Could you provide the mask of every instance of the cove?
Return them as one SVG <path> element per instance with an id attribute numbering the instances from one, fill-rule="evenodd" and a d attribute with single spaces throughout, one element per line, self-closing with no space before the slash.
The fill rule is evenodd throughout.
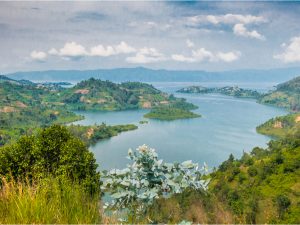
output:
<path id="1" fill-rule="evenodd" d="M 101 141 L 90 147 L 90 149 L 95 155 L 97 161 L 101 169 L 122 168 L 130 161 L 126 158 L 129 147 L 134 150 L 139 146 L 145 144 L 150 147 L 155 148 L 161 158 L 169 162 L 191 160 L 200 164 L 207 163 L 210 168 L 218 166 L 222 161 L 226 160 L 231 153 L 236 157 L 240 157 L 244 151 L 249 152 L 254 146 L 265 147 L 270 138 L 266 136 L 256 133 L 256 126 L 273 117 L 286 114 L 286 110 L 274 107 L 258 104 L 252 99 L 242 99 L 216 94 L 182 94 L 174 92 L 180 88 L 188 86 L 187 83 L 153 83 L 153 85 L 159 89 L 169 93 L 173 93 L 177 97 L 183 97 L 199 107 L 195 112 L 201 114 L 201 118 L 188 119 L 169 121 L 149 120 L 149 124 L 139 124 L 139 120 L 144 120 L 143 116 L 148 110 L 136 110 L 113 112 L 76 112 L 85 116 L 85 119 L 74 123 L 84 125 L 99 124 L 103 122 L 107 124 L 127 124 L 132 123 L 140 127 L 136 130 L 122 133 L 117 136 L 107 140 Z M 238 85 L 243 88 L 250 88 L 263 91 L 272 88 L 273 84 L 252 84 L 247 83 Z M 214 84 L 210 83 L 202 86 L 224 86 L 224 83 L 220 84 Z"/>

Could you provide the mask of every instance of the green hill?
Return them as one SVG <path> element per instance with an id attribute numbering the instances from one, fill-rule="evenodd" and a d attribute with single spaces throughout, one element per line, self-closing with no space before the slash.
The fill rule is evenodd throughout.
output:
<path id="1" fill-rule="evenodd" d="M 300 77 L 297 77 L 293 79 L 284 83 L 277 85 L 276 90 L 266 94 L 262 96 L 259 100 L 260 103 L 273 105 L 286 108 L 292 111 L 300 111 Z"/>
<path id="2" fill-rule="evenodd" d="M 152 108 L 156 106 L 173 104 L 176 102 L 180 102 L 185 105 L 185 100 L 172 97 L 167 94 L 160 91 L 152 86 L 153 85 L 137 82 L 127 82 L 119 84 L 108 81 L 104 81 L 92 78 L 88 79 L 90 80 L 83 81 L 71 88 L 65 89 L 61 91 L 56 91 L 45 97 L 45 101 L 56 103 L 63 103 L 69 110 L 96 110 L 109 111 L 144 108 Z"/>
<path id="3" fill-rule="evenodd" d="M 17 138 L 23 134 L 30 134 L 36 127 L 47 126 L 54 123 L 58 123 L 61 124 L 74 121 L 83 118 L 58 106 L 42 101 L 43 96 L 48 95 L 51 91 L 43 88 L 39 88 L 35 85 L 19 83 L 18 81 L 11 80 L 0 82 L 0 145 Z"/>

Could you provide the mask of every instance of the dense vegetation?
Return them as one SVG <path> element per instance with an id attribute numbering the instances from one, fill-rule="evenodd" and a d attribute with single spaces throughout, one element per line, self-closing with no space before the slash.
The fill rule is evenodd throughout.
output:
<path id="1" fill-rule="evenodd" d="M 243 89 L 238 87 L 239 86 L 232 86 L 234 87 L 229 86 L 218 88 L 209 88 L 201 86 L 189 86 L 191 87 L 186 87 L 179 90 L 176 92 L 187 93 L 199 93 L 203 94 L 210 93 L 217 93 L 226 95 L 231 96 L 243 98 L 258 98 L 261 94 L 258 92 L 254 90 Z"/>
<path id="2" fill-rule="evenodd" d="M 60 102 L 66 105 L 67 108 L 71 110 L 102 110 L 106 111 L 130 109 L 147 108 L 151 108 L 155 106 L 166 104 L 172 104 L 177 101 L 181 102 L 182 104 L 186 103 L 184 99 L 178 99 L 160 91 L 153 87 L 152 85 L 138 82 L 127 82 L 118 84 L 108 81 L 103 81 L 92 78 L 81 82 L 71 88 L 58 92 L 54 92 L 46 98 L 46 101 L 51 102 Z"/>
<path id="3" fill-rule="evenodd" d="M 149 113 L 145 114 L 144 117 L 147 118 L 163 120 L 174 120 L 178 119 L 195 118 L 199 117 L 201 116 L 193 112 L 183 109 L 170 106 L 159 106 L 161 107 L 156 107 L 152 109 Z"/>
<path id="4" fill-rule="evenodd" d="M 50 94 L 51 90 L 44 88 L 38 88 L 37 86 L 30 83 L 23 84 L 24 82 L 19 83 L 19 81 L 13 81 L 2 78 L 3 82 L 0 82 L 0 145 L 16 139 L 24 134 L 31 134 L 34 129 L 38 127 L 47 126 L 55 123 L 62 124 L 74 121 L 83 118 L 69 111 L 64 110 L 61 106 L 47 103 L 42 100 L 43 96 Z"/>
<path id="5" fill-rule="evenodd" d="M 66 128 L 75 136 L 79 138 L 88 145 L 92 145 L 101 140 L 109 138 L 117 135 L 122 132 L 127 131 L 134 130 L 138 128 L 136 125 L 131 124 L 123 125 L 119 125 L 109 126 L 103 123 L 100 125 L 87 126 L 75 125 L 71 125 Z"/>
<path id="6" fill-rule="evenodd" d="M 260 103 L 273 105 L 286 108 L 292 111 L 300 111 L 300 77 L 297 77 L 293 79 L 284 83 L 277 85 L 276 90 L 266 94 L 262 96 L 259 100 Z"/>
<path id="7" fill-rule="evenodd" d="M 273 118 L 269 120 L 263 124 L 257 127 L 257 130 L 259 133 L 275 137 L 280 138 L 284 137 L 285 135 L 290 133 L 294 133 L 295 131 L 300 129 L 300 113 L 295 113 L 297 114 L 291 114 L 284 116 Z"/>

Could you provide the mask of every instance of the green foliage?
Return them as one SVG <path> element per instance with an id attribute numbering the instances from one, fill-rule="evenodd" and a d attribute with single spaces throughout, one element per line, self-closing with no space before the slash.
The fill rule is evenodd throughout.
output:
<path id="1" fill-rule="evenodd" d="M 160 91 L 152 86 L 153 85 L 137 82 L 127 82 L 118 84 L 108 81 L 104 81 L 92 78 L 81 82 L 71 88 L 56 92 L 54 92 L 44 98 L 49 102 L 59 102 L 64 103 L 68 110 L 101 110 L 106 111 L 132 109 L 148 108 L 165 104 L 183 104 L 186 102 L 182 99 L 178 99 Z M 196 107 L 192 104 L 185 103 L 191 107 Z"/>
<path id="2" fill-rule="evenodd" d="M 133 130 L 137 129 L 138 128 L 135 124 L 119 125 L 109 126 L 103 123 L 101 125 L 85 126 L 77 125 L 73 125 L 67 126 L 67 128 L 73 135 L 77 137 L 88 145 L 92 145 L 101 140 L 110 138 L 117 135 L 122 132 Z"/>
<path id="3" fill-rule="evenodd" d="M 297 209 L 300 195 L 298 188 L 300 184 L 300 153 L 299 130 L 298 131 L 288 135 L 284 138 L 274 141 L 270 141 L 268 149 L 254 148 L 250 154 L 245 153 L 240 160 L 234 160 L 232 156 L 228 160 L 221 164 L 219 169 L 211 174 L 212 179 L 209 188 L 219 200 L 227 204 L 235 217 L 235 221 L 241 223 L 287 223 L 293 221 L 293 223 L 299 223 L 300 213 Z M 268 217 L 264 216 L 268 213 Z"/>
<path id="4" fill-rule="evenodd" d="M 31 134 L 34 129 L 38 127 L 48 126 L 52 124 L 62 124 L 74 121 L 83 118 L 71 112 L 64 110 L 62 106 L 54 104 L 49 104 L 43 101 L 43 96 L 50 94 L 51 90 L 44 88 L 38 88 L 37 85 L 31 84 L 19 84 L 17 81 L 13 82 L 0 82 L 0 146 L 12 141 L 25 134 Z"/>
<path id="5" fill-rule="evenodd" d="M 54 125 L 40 131 L 36 136 L 24 136 L 15 143 L 0 148 L 0 176 L 2 177 L 23 180 L 28 178 L 32 179 L 49 176 L 69 178 L 72 181 L 76 181 L 83 185 L 90 194 L 99 193 L 100 180 L 100 174 L 96 171 L 97 167 L 93 153 L 89 152 L 85 144 L 80 140 L 71 135 L 71 133 L 64 127 L 58 125 Z"/>
<path id="6" fill-rule="evenodd" d="M 132 160 L 133 164 L 129 165 L 123 170 L 114 169 L 108 172 L 104 172 L 103 178 L 104 178 L 103 188 L 113 198 L 112 202 L 108 202 L 105 206 L 113 210 L 128 209 L 128 221 L 131 223 L 136 223 L 140 216 L 145 215 L 148 206 L 152 205 L 155 199 L 170 196 L 176 193 L 180 193 L 189 188 L 197 190 L 203 190 L 206 188 L 208 181 L 203 180 L 197 165 L 190 161 L 186 161 L 182 163 L 165 163 L 161 160 L 159 160 L 155 150 L 143 145 L 138 148 L 136 153 L 129 149 L 128 158 Z"/>
<path id="7" fill-rule="evenodd" d="M 284 215 L 284 214 L 288 209 L 290 207 L 291 203 L 290 199 L 285 195 L 281 194 L 276 197 L 276 201 L 278 209 L 279 217 L 282 219 Z"/>

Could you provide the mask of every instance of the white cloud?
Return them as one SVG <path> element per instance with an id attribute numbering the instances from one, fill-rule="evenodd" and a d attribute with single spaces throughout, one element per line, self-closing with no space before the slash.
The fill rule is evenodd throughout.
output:
<path id="1" fill-rule="evenodd" d="M 194 47 L 195 44 L 189 39 L 186 40 L 186 45 L 190 48 Z"/>
<path id="2" fill-rule="evenodd" d="M 267 21 L 264 17 L 260 16 L 249 15 L 235 14 L 227 14 L 223 15 L 200 15 L 196 16 L 188 17 L 188 22 L 192 23 L 193 24 L 210 23 L 215 25 L 220 24 L 234 24 L 238 23 L 249 24 L 255 24 L 262 23 Z"/>
<path id="3" fill-rule="evenodd" d="M 248 31 L 246 27 L 245 28 L 244 24 L 238 23 L 239 24 L 235 24 L 233 28 L 233 31 L 235 35 L 240 36 L 253 38 L 261 40 L 265 40 L 265 37 L 259 33 L 255 30 L 251 31 Z"/>
<path id="4" fill-rule="evenodd" d="M 209 51 L 204 48 L 199 48 L 201 49 L 194 50 L 192 51 L 192 55 L 196 60 L 200 62 L 205 60 L 209 61 L 213 61 L 214 60 L 214 56 L 212 52 Z"/>
<path id="5" fill-rule="evenodd" d="M 228 52 L 226 53 L 222 52 L 218 52 L 216 56 L 219 60 L 226 62 L 232 62 L 238 60 L 241 55 L 242 54 L 238 51 L 234 51 L 236 52 Z"/>
<path id="6" fill-rule="evenodd" d="M 144 48 L 139 49 L 135 56 L 129 57 L 126 58 L 126 61 L 130 63 L 134 63 L 138 64 L 149 63 L 157 62 L 166 60 L 166 57 L 160 52 L 157 49 L 153 48 L 144 47 Z"/>
<path id="7" fill-rule="evenodd" d="M 97 45 L 99 46 L 95 46 L 90 49 L 90 51 L 89 55 L 92 56 L 100 56 L 105 57 L 109 56 L 114 55 L 116 54 L 113 47 L 111 46 L 104 47 L 103 45 Z"/>
<path id="8" fill-rule="evenodd" d="M 282 44 L 282 47 L 285 48 L 283 53 L 272 56 L 276 59 L 278 59 L 286 63 L 300 62 L 300 36 L 296 37 L 294 37 L 290 39 L 290 43 L 288 44 Z"/>
<path id="9" fill-rule="evenodd" d="M 211 62 L 215 62 L 220 61 L 227 62 L 227 63 L 235 61 L 239 59 L 241 55 L 241 53 L 237 51 L 225 52 L 220 52 L 214 53 L 204 48 L 199 48 L 201 49 L 194 50 L 192 51 L 192 55 L 190 56 L 186 56 L 179 54 L 174 54 L 170 57 L 175 61 L 184 62 L 194 63 L 192 62 L 202 62 L 206 61 Z"/>
<path id="10" fill-rule="evenodd" d="M 102 45 L 95 46 L 90 49 L 90 51 L 89 55 L 92 56 L 100 56 L 104 57 L 121 54 L 127 54 L 131 53 L 136 52 L 136 49 L 130 46 L 125 42 L 122 41 L 120 44 L 113 46 L 106 46 L 106 47 Z"/>
<path id="11" fill-rule="evenodd" d="M 35 51 L 35 50 L 31 52 L 30 57 L 34 60 L 43 62 L 47 58 L 47 54 L 45 52 L 41 51 Z"/>
<path id="12" fill-rule="evenodd" d="M 191 57 L 187 57 L 183 55 L 179 54 L 173 54 L 172 56 L 171 54 L 171 58 L 175 61 L 184 62 L 188 62 L 192 63 L 190 62 L 195 62 L 196 60 L 195 58 Z"/>
<path id="13" fill-rule="evenodd" d="M 65 43 L 64 47 L 58 50 L 57 50 L 54 48 L 50 49 L 48 53 L 54 55 L 58 55 L 64 58 L 69 59 L 77 59 L 88 55 L 88 53 L 85 48 L 85 47 L 75 42 L 69 42 Z"/>

